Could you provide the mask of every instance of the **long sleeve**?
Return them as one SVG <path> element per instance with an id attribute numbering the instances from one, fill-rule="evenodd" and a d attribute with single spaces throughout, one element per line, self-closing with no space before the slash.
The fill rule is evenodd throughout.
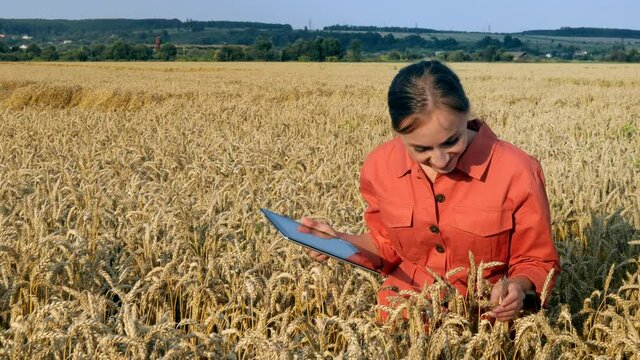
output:
<path id="1" fill-rule="evenodd" d="M 364 214 L 365 223 L 370 231 L 366 233 L 371 239 L 378 250 L 382 262 L 382 266 L 379 270 L 381 274 L 388 275 L 401 261 L 401 260 L 390 241 L 388 232 L 385 225 L 382 221 L 377 199 L 371 182 L 367 179 L 364 167 L 360 177 L 360 192 L 368 206 Z"/>
<path id="2" fill-rule="evenodd" d="M 556 276 L 560 270 L 559 258 L 552 239 L 549 206 L 544 184 L 544 176 L 539 163 L 535 162 L 531 172 L 527 177 L 530 181 L 528 192 L 522 203 L 514 212 L 514 227 L 510 246 L 509 269 L 509 277 L 524 276 L 531 280 L 535 286 L 535 290 L 538 295 L 542 292 L 545 280 L 550 270 L 554 267 Z M 553 287 L 555 282 L 555 275 L 549 286 Z"/>

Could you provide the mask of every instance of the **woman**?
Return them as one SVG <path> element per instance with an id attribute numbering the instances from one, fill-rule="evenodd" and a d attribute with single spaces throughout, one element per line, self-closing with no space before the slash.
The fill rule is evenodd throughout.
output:
<path id="1" fill-rule="evenodd" d="M 525 292 L 534 290 L 539 296 L 548 273 L 555 268 L 555 274 L 559 273 L 559 259 L 552 240 L 548 201 L 545 193 L 543 173 L 539 162 L 513 145 L 498 139 L 488 125 L 477 119 L 470 119 L 470 105 L 457 75 L 439 61 L 424 61 L 404 67 L 394 78 L 388 91 L 388 104 L 393 128 L 397 136 L 371 152 L 363 164 L 360 181 L 360 191 L 368 205 L 364 215 L 369 232 L 359 235 L 339 233 L 329 225 L 307 218 L 302 219 L 303 224 L 349 241 L 359 248 L 383 275 L 389 275 L 384 285 L 419 291 L 435 279 L 424 269 L 428 268 L 441 275 L 457 267 L 469 268 L 469 252 L 473 252 L 476 263 L 498 261 L 505 265 L 487 270 L 486 277 L 494 285 L 490 299 L 496 306 L 487 314 L 501 321 L 514 319 L 523 306 Z M 449 280 L 462 294 L 466 293 L 467 270 L 452 275 Z M 396 293 L 385 289 L 378 294 L 378 303 L 389 305 L 387 297 Z M 310 257 L 323 262 L 327 256 L 309 250 Z"/>

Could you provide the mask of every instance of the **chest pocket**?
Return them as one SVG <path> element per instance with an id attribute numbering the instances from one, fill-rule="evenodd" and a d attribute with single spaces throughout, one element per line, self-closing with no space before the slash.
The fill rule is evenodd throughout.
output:
<path id="1" fill-rule="evenodd" d="M 507 263 L 508 259 L 510 238 L 513 225 L 512 209 L 490 208 L 453 207 L 451 210 L 452 220 L 450 225 L 456 229 L 458 233 L 452 238 L 453 244 L 459 245 L 460 249 L 470 250 L 474 253 L 475 263 L 482 261 L 486 262 L 495 261 L 499 261 Z M 468 253 L 465 251 L 456 252 L 455 260 L 468 264 Z"/>
<path id="2" fill-rule="evenodd" d="M 401 258 L 407 259 L 407 251 L 414 238 L 413 223 L 413 205 L 409 204 L 404 204 L 392 203 L 385 201 L 380 201 L 380 209 L 382 220 L 386 226 L 389 234 L 389 239 L 394 246 L 396 251 Z"/>

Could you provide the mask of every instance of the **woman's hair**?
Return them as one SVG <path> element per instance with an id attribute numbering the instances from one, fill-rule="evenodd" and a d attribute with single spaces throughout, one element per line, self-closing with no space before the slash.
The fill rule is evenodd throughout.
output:
<path id="1" fill-rule="evenodd" d="M 400 70 L 391 83 L 388 93 L 388 104 L 393 128 L 396 132 L 405 134 L 412 131 L 414 124 L 403 124 L 402 129 L 400 126 L 403 120 L 412 115 L 443 106 L 451 110 L 463 113 L 469 112 L 470 104 L 458 77 L 450 68 L 438 61 L 432 60 L 412 64 Z"/>

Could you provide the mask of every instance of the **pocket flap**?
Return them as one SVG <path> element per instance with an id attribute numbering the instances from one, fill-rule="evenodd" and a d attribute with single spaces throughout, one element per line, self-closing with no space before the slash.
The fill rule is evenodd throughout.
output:
<path id="1" fill-rule="evenodd" d="M 512 209 L 478 208 L 457 207 L 450 209 L 453 213 L 453 220 L 452 225 L 457 228 L 466 232 L 473 233 L 485 237 L 494 235 L 512 229 L 513 225 L 512 213 Z"/>
<path id="2" fill-rule="evenodd" d="M 380 208 L 382 220 L 387 226 L 392 228 L 399 227 L 408 227 L 412 226 L 413 206 L 404 204 L 384 204 L 380 203 Z"/>

